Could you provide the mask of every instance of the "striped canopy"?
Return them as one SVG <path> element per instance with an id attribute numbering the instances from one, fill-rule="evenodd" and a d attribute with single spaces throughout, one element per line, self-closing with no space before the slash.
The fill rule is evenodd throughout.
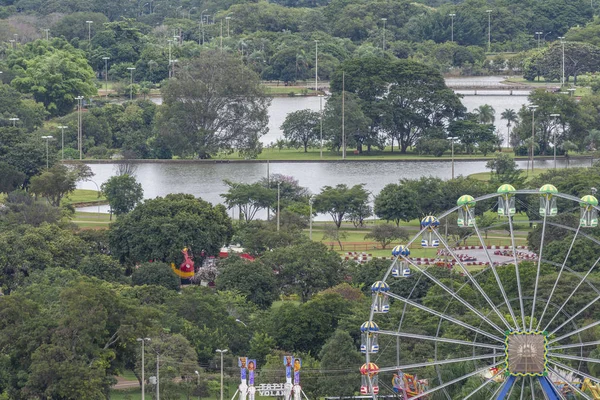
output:
<path id="1" fill-rule="evenodd" d="M 402 245 L 398 245 L 394 247 L 392 251 L 392 255 L 396 257 L 399 256 L 406 256 L 410 255 L 410 251 L 409 248 Z"/>

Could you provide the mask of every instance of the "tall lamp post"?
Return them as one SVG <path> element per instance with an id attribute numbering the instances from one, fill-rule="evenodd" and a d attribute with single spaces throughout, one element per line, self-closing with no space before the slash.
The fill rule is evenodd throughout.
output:
<path id="1" fill-rule="evenodd" d="M 562 88 L 565 84 L 565 38 L 563 35 L 562 37 L 558 37 L 558 39 L 560 39 L 562 46 L 562 71 L 561 86 Z"/>
<path id="2" fill-rule="evenodd" d="M 531 148 L 531 171 L 533 177 L 534 167 L 534 151 L 535 131 L 535 111 L 538 106 L 536 105 L 530 105 L 529 108 L 531 109 L 532 113 L 532 127 Z"/>
<path id="3" fill-rule="evenodd" d="M 56 127 L 59 129 L 61 129 L 61 160 L 64 160 L 64 129 L 68 128 L 69 127 L 64 125 L 60 125 Z"/>
<path id="4" fill-rule="evenodd" d="M 457 15 L 454 13 L 449 14 L 449 15 L 451 18 L 451 42 L 454 42 L 453 34 L 454 28 L 454 17 Z"/>
<path id="5" fill-rule="evenodd" d="M 47 29 L 42 29 L 45 31 L 46 35 L 46 39 L 48 42 L 49 38 L 49 30 L 51 29 L 45 28 Z"/>
<path id="6" fill-rule="evenodd" d="M 540 46 L 541 35 L 544 33 L 540 31 L 536 31 L 535 34 L 537 37 L 537 47 L 539 50 Z"/>
<path id="7" fill-rule="evenodd" d="M 102 57 L 102 58 L 105 62 L 105 97 L 108 98 L 108 59 L 109 61 L 110 57 Z"/>
<path id="8" fill-rule="evenodd" d="M 277 185 L 277 227 L 277 232 L 281 231 L 280 230 L 280 183 L 278 180 Z"/>
<path id="9" fill-rule="evenodd" d="M 381 18 L 381 20 L 383 23 L 383 36 L 382 47 L 384 53 L 385 51 L 385 46 L 386 48 L 385 39 L 385 30 L 387 18 Z"/>
<path id="10" fill-rule="evenodd" d="M 229 38 L 230 37 L 229 22 L 229 21 L 231 18 L 232 17 L 228 16 L 224 19 L 226 19 L 227 37 Z"/>
<path id="11" fill-rule="evenodd" d="M 146 341 L 151 341 L 151 339 L 149 338 L 137 338 L 136 340 L 141 343 L 141 371 L 142 393 L 142 400 L 145 400 L 145 379 L 144 375 L 145 367 L 145 363 L 144 358 L 145 354 L 144 345 Z"/>
<path id="12" fill-rule="evenodd" d="M 127 68 L 130 72 L 130 101 L 132 101 L 133 82 L 133 71 L 137 68 L 133 67 L 129 67 Z"/>
<path id="13" fill-rule="evenodd" d="M 220 400 L 223 400 L 223 354 L 227 352 L 229 350 L 225 349 L 216 349 L 216 352 L 221 354 L 220 355 L 221 362 L 220 365 Z"/>
<path id="14" fill-rule="evenodd" d="M 311 195 L 309 198 L 309 239 L 312 240 L 312 229 L 313 211 L 314 195 Z"/>
<path id="15" fill-rule="evenodd" d="M 86 22 L 88 26 L 88 42 L 91 42 L 91 24 L 94 22 L 90 20 L 87 20 Z"/>
<path id="16" fill-rule="evenodd" d="M 41 138 L 46 140 L 46 167 L 48 170 L 49 166 L 49 140 L 53 139 L 53 136 L 41 136 Z"/>
<path id="17" fill-rule="evenodd" d="M 314 40 L 315 42 L 315 92 L 319 91 L 318 90 L 318 41 L 320 40 Z"/>
<path id="18" fill-rule="evenodd" d="M 199 391 L 200 383 L 200 378 L 199 371 L 196 370 L 194 371 L 196 376 L 197 376 L 197 385 L 198 391 Z M 198 398 L 200 400 L 200 393 L 199 393 Z"/>
<path id="19" fill-rule="evenodd" d="M 20 120 L 18 119 L 20 118 L 14 117 L 8 119 L 13 122 L 13 127 L 16 127 L 16 122 Z"/>
<path id="20" fill-rule="evenodd" d="M 556 113 L 554 114 L 550 114 L 550 118 L 551 117 L 555 118 L 554 135 L 553 140 L 554 144 L 553 148 L 554 147 L 553 151 L 554 153 L 553 159 L 554 163 L 554 169 L 558 168 L 557 167 L 556 160 L 556 144 L 557 146 L 556 137 L 556 131 L 558 124 L 558 119 L 560 116 L 560 114 Z"/>
<path id="21" fill-rule="evenodd" d="M 322 105 L 323 95 L 319 94 L 318 97 L 319 97 L 320 105 L 320 157 L 321 161 L 323 157 L 323 140 L 322 136 L 323 132 L 323 110 Z"/>
<path id="22" fill-rule="evenodd" d="M 82 160 L 82 113 L 81 115 L 82 108 L 82 104 L 83 96 L 79 96 L 75 98 L 78 100 L 78 148 L 79 152 L 80 160 Z"/>
<path id="23" fill-rule="evenodd" d="M 488 53 L 491 52 L 491 14 L 493 10 L 489 9 L 485 11 L 488 13 Z"/>
<path id="24" fill-rule="evenodd" d="M 199 44 L 204 44 L 204 18 L 203 14 L 209 10 L 207 9 L 203 10 L 202 10 L 200 15 L 200 19 L 201 35 L 199 35 Z"/>
<path id="25" fill-rule="evenodd" d="M 455 172 L 454 165 L 454 142 L 459 138 L 457 137 L 448 137 L 448 141 L 449 139 L 451 142 L 451 178 L 454 179 L 455 175 L 454 170 Z"/>

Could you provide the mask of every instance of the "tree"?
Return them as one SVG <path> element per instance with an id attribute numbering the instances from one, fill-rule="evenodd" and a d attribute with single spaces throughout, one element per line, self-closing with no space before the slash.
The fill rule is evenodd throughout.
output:
<path id="1" fill-rule="evenodd" d="M 165 197 L 148 200 L 138 206 L 131 212 L 119 218 L 109 231 L 110 248 L 113 255 L 122 262 L 132 264 L 152 260 L 178 264 L 182 259 L 181 251 L 184 247 L 188 247 L 196 258 L 200 257 L 203 251 L 208 255 L 217 255 L 221 247 L 230 241 L 232 234 L 232 228 L 231 221 L 224 206 L 220 205 L 213 206 L 209 203 L 186 194 L 170 194 Z"/>
<path id="2" fill-rule="evenodd" d="M 359 184 L 349 188 L 344 184 L 339 184 L 335 187 L 327 186 L 323 187 L 321 192 L 314 197 L 313 207 L 316 212 L 329 213 L 338 229 L 339 229 L 344 218 L 344 216 L 355 211 L 364 206 L 368 201 L 369 194 L 364 188 L 364 184 Z"/>
<path id="3" fill-rule="evenodd" d="M 573 76 L 573 84 L 577 85 L 577 76 L 586 72 L 596 72 L 600 63 L 600 48 L 591 44 L 574 42 L 564 42 L 565 65 L 565 83 L 569 81 L 569 77 Z M 530 65 L 537 67 L 546 79 L 560 80 L 562 76 L 562 57 L 563 45 L 559 42 L 555 42 L 542 52 L 534 56 L 534 59 L 530 61 Z M 536 76 L 525 70 L 525 75 L 526 79 L 533 80 Z"/>
<path id="4" fill-rule="evenodd" d="M 25 183 L 26 175 L 10 165 L 5 162 L 0 162 L 0 177 L 3 177 L 0 180 L 0 193 L 8 193 L 13 191 L 19 188 Z"/>
<path id="5" fill-rule="evenodd" d="M 185 157 L 194 156 L 201 158 L 208 158 L 220 151 L 239 151 L 242 156 L 253 157 L 261 151 L 259 138 L 267 132 L 268 115 L 267 110 L 270 102 L 260 85 L 260 80 L 256 74 L 241 63 L 237 57 L 217 51 L 210 51 L 183 66 L 178 73 L 177 79 L 169 80 L 163 90 L 164 103 L 157 124 L 159 135 L 167 139 L 174 154 Z"/>
<path id="6" fill-rule="evenodd" d="M 171 268 L 168 264 L 159 262 L 147 262 L 149 263 L 144 263 L 135 269 L 131 277 L 134 286 L 149 285 L 163 286 L 164 287 L 171 290 L 179 290 L 179 286 L 180 282 L 178 277 L 173 272 Z"/>
<path id="7" fill-rule="evenodd" d="M 406 222 L 419 217 L 419 212 L 417 200 L 417 193 L 406 186 L 401 184 L 387 184 L 375 198 L 374 205 L 374 212 L 378 217 L 387 221 L 394 221 L 398 227 L 400 221 Z"/>
<path id="8" fill-rule="evenodd" d="M 76 189 L 76 183 L 79 181 L 89 179 L 92 175 L 90 168 L 85 165 L 80 165 L 75 168 L 70 168 L 64 165 L 56 164 L 42 174 L 31 179 L 31 185 L 30 189 L 33 194 L 42 196 L 47 198 L 50 204 L 58 208 L 63 197 Z"/>
<path id="9" fill-rule="evenodd" d="M 83 52 L 74 48 L 62 39 L 54 39 L 51 43 L 44 40 L 39 40 L 26 44 L 23 49 L 11 55 L 8 60 L 8 65 L 16 75 L 11 84 L 23 93 L 31 93 L 36 101 L 43 103 L 50 114 L 54 116 L 66 114 L 71 111 L 76 102 L 75 97 L 80 96 L 89 97 L 97 93 L 94 82 L 95 76 Z"/>
<path id="10" fill-rule="evenodd" d="M 490 182 L 500 185 L 506 183 L 519 186 L 524 182 L 524 178 L 521 176 L 522 170 L 518 168 L 517 164 L 514 160 L 514 158 L 507 154 L 498 153 L 494 159 L 487 162 L 485 167 L 491 170 L 491 175 Z"/>
<path id="11" fill-rule="evenodd" d="M 125 174 L 121 175 L 113 176 L 101 185 L 102 194 L 107 198 L 112 212 L 119 216 L 127 213 L 134 209 L 137 204 L 140 203 L 143 198 L 143 189 L 141 184 L 137 182 L 134 176 Z"/>
<path id="12" fill-rule="evenodd" d="M 114 282 L 118 282 L 123 281 L 125 270 L 118 261 L 108 255 L 98 254 L 93 254 L 83 258 L 79 267 L 79 271 L 84 275 L 96 277 L 103 280 Z"/>
<path id="13" fill-rule="evenodd" d="M 216 280 L 216 285 L 219 290 L 235 290 L 246 297 L 248 301 L 255 303 L 260 309 L 268 309 L 271 305 L 278 297 L 275 277 L 273 271 L 260 262 L 250 262 L 235 256 L 231 256 L 219 262 L 219 274 Z"/>
<path id="14" fill-rule="evenodd" d="M 342 239 L 343 240 L 347 238 L 347 232 L 341 230 L 336 226 L 326 225 L 323 230 L 323 241 L 328 240 L 328 239 L 337 242 L 339 246 L 340 251 L 343 251 Z M 333 251 L 333 242 L 329 248 Z"/>
<path id="15" fill-rule="evenodd" d="M 382 249 L 386 249 L 387 246 L 394 241 L 400 239 L 408 239 L 408 234 L 406 230 L 397 226 L 392 225 L 388 224 L 374 226 L 369 233 L 364 236 L 365 239 L 372 239 L 382 245 Z"/>
<path id="16" fill-rule="evenodd" d="M 307 150 L 308 146 L 314 142 L 316 138 L 320 121 L 320 113 L 309 109 L 305 109 L 288 113 L 285 120 L 281 126 L 284 136 L 289 142 L 291 146 L 296 147 L 303 146 L 305 153 Z"/>
<path id="17" fill-rule="evenodd" d="M 495 109 L 491 106 L 487 104 L 483 104 L 478 107 L 474 112 L 477 117 L 478 122 L 482 124 L 493 124 L 495 120 Z"/>
<path id="18" fill-rule="evenodd" d="M 513 123 L 517 122 L 518 120 L 518 116 L 514 109 L 506 109 L 501 113 L 501 118 L 507 121 L 507 145 L 514 142 L 511 139 L 511 133 L 510 129 Z"/>
<path id="19" fill-rule="evenodd" d="M 240 218 L 243 217 L 246 222 L 252 221 L 259 210 L 268 208 L 276 199 L 276 192 L 260 183 L 247 184 L 241 183 L 237 183 L 224 179 L 224 183 L 229 187 L 228 192 L 220 195 L 224 198 L 225 203 L 229 209 L 238 207 L 240 211 Z"/>
<path id="20" fill-rule="evenodd" d="M 465 118 L 456 120 L 451 122 L 448 129 L 453 136 L 457 137 L 467 154 L 472 154 L 476 149 L 480 149 L 487 144 L 491 144 L 493 147 L 497 147 L 498 139 L 494 132 L 494 125 L 490 124 L 484 124 L 477 122 L 477 116 L 468 113 Z"/>
<path id="21" fill-rule="evenodd" d="M 352 93 L 345 93 L 344 104 L 344 112 L 342 112 L 342 94 L 334 94 L 327 102 L 324 109 L 323 124 L 323 135 L 329 140 L 331 148 L 337 151 L 339 151 L 345 143 L 346 148 L 350 148 L 355 146 L 358 152 L 362 153 L 364 144 L 370 148 L 375 143 L 371 140 L 369 131 L 370 119 L 363 113 L 359 97 Z M 344 114 L 344 133 L 345 137 L 342 137 L 342 114 Z"/>
<path id="22" fill-rule="evenodd" d="M 321 359 L 321 368 L 325 370 L 334 370 L 343 365 L 354 372 L 341 375 L 321 375 L 319 382 L 322 391 L 329 396 L 340 396 L 340 398 L 351 396 L 356 392 L 359 375 L 357 368 L 360 368 L 363 358 L 360 353 L 356 350 L 356 346 L 350 334 L 338 328 L 334 333 L 324 344 L 319 355 Z"/>

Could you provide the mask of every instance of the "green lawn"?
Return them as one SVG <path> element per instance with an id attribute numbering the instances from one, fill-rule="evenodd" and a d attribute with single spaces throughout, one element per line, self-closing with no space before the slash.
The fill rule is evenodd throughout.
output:
<path id="1" fill-rule="evenodd" d="M 277 86 L 263 85 L 267 94 L 276 95 L 288 95 L 292 92 L 295 96 L 304 95 L 313 95 L 313 96 L 317 94 L 314 89 L 307 89 L 306 87 L 294 86 Z"/>
<path id="2" fill-rule="evenodd" d="M 491 176 L 491 172 L 480 172 L 482 173 L 478 173 L 470 174 L 469 177 L 475 179 L 483 181 L 489 181 Z M 544 169 L 534 168 L 533 173 L 533 177 L 537 177 L 543 173 L 548 172 L 548 169 Z M 521 175 L 523 178 L 527 175 L 526 171 L 523 171 Z M 530 178 L 532 177 L 530 173 Z"/>
<path id="3" fill-rule="evenodd" d="M 111 223 L 109 214 L 103 213 L 80 212 L 76 212 L 72 222 L 76 224 L 79 228 L 86 229 L 105 229 L 109 227 L 110 221 Z M 115 216 L 113 214 L 113 221 L 115 220 Z"/>
<path id="4" fill-rule="evenodd" d="M 97 191 L 95 190 L 77 189 L 68 196 L 62 199 L 62 204 L 85 203 L 98 202 L 106 204 L 106 198 Z"/>

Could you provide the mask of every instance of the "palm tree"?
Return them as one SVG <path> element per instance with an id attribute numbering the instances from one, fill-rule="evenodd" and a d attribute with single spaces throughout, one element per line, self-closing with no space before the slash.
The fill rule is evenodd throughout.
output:
<path id="1" fill-rule="evenodd" d="M 510 131 L 512 124 L 518 121 L 518 114 L 512 109 L 506 109 L 501 113 L 501 118 L 507 121 L 507 147 L 509 147 L 510 133 Z"/>
<path id="2" fill-rule="evenodd" d="M 495 120 L 495 109 L 491 106 L 487 104 L 483 104 L 473 111 L 477 116 L 478 122 L 482 124 L 493 124 Z"/>

